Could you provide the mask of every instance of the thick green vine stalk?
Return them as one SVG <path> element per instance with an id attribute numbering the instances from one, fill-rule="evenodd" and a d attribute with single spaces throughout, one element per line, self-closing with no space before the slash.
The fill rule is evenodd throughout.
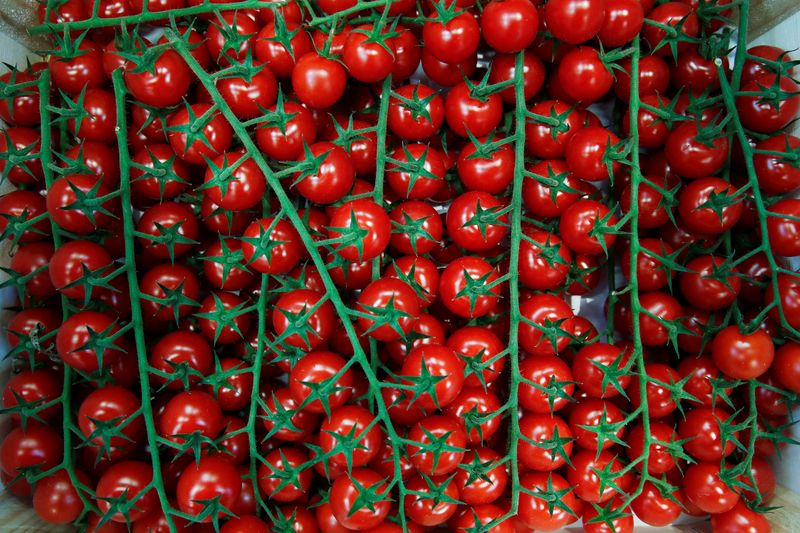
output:
<path id="1" fill-rule="evenodd" d="M 159 501 L 171 530 L 175 530 L 174 518 L 170 512 L 171 507 L 164 486 L 162 475 L 158 436 L 150 400 L 151 396 L 149 366 L 144 331 L 144 325 L 141 304 L 141 296 L 137 275 L 134 242 L 134 222 L 131 198 L 130 157 L 128 151 L 127 120 L 126 105 L 127 93 L 121 71 L 117 69 L 112 76 L 113 88 L 116 99 L 117 110 L 117 126 L 116 130 L 120 162 L 120 185 L 126 270 L 130 293 L 131 307 L 131 321 L 133 329 L 139 373 L 139 381 L 142 397 L 142 416 L 144 420 L 151 463 L 153 467 L 153 489 L 157 492 Z"/>

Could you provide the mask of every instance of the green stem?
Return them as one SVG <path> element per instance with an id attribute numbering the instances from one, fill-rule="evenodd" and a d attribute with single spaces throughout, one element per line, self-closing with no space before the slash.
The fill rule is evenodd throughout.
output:
<path id="1" fill-rule="evenodd" d="M 644 444 L 640 466 L 642 472 L 647 472 L 652 435 L 650 425 L 649 408 L 646 401 L 648 379 L 645 366 L 643 346 L 641 337 L 640 318 L 642 311 L 637 280 L 637 268 L 638 256 L 642 250 L 639 239 L 638 211 L 639 207 L 637 202 L 639 187 L 643 179 L 640 166 L 638 120 L 640 105 L 639 88 L 639 62 L 641 53 L 638 34 L 632 42 L 633 50 L 631 57 L 629 116 L 630 116 L 631 172 L 630 192 L 631 202 L 629 213 L 630 235 L 630 269 L 628 273 L 629 285 L 630 311 L 632 324 L 631 332 L 633 345 L 632 352 L 641 401 L 639 407 L 644 436 Z M 647 476 L 642 476 L 637 489 L 627 497 L 625 507 L 642 492 Z"/>
<path id="2" fill-rule="evenodd" d="M 512 498 L 510 511 L 512 515 L 517 513 L 520 491 L 519 473 L 517 451 L 520 434 L 518 413 L 518 390 L 521 379 L 519 360 L 518 328 L 521 318 L 519 302 L 520 298 L 518 268 L 520 244 L 522 233 L 522 190 L 525 166 L 525 129 L 527 108 L 524 93 L 524 52 L 519 52 L 516 57 L 514 82 L 515 90 L 515 131 L 514 138 L 515 159 L 514 178 L 512 192 L 511 231 L 509 257 L 509 272 L 511 276 L 509 283 L 510 322 L 509 327 L 508 354 L 510 360 L 512 376 L 512 384 L 509 394 L 511 433 L 509 441 L 509 452 L 512 480 Z"/>
<path id="3" fill-rule="evenodd" d="M 130 156 L 127 145 L 126 90 L 122 77 L 122 72 L 119 68 L 112 75 L 113 89 L 116 101 L 117 125 L 116 129 L 120 164 L 120 189 L 125 257 L 131 305 L 131 317 L 138 364 L 141 393 L 142 416 L 146 430 L 146 435 L 153 472 L 153 486 L 158 495 L 159 501 L 171 531 L 176 531 L 174 520 L 170 513 L 171 506 L 164 488 L 158 444 L 158 435 L 155 425 L 155 418 L 152 410 L 150 384 L 148 371 L 149 367 L 140 299 L 141 295 L 137 278 L 134 242 L 134 222 L 131 195 L 130 164 Z"/>

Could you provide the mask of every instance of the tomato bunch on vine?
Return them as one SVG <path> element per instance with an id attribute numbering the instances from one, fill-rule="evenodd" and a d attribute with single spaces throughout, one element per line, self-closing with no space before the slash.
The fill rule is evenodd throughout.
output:
<path id="1" fill-rule="evenodd" d="M 773 46 L 747 47 L 748 1 L 532 0 L 50 0 L 42 4 L 33 34 L 46 36 L 52 48 L 0 76 L 0 173 L 9 191 L 0 197 L 0 236 L 10 252 L 1 286 L 15 301 L 6 332 L 14 373 L 3 389 L 3 409 L 13 424 L 0 444 L 0 477 L 11 493 L 29 500 L 40 519 L 89 531 L 416 532 L 439 528 L 461 532 L 555 531 L 576 523 L 589 532 L 631 532 L 635 520 L 662 528 L 685 516 L 710 519 L 714 532 L 768 531 L 777 478 L 768 459 L 789 445 L 800 384 L 800 207 L 800 139 L 791 133 L 800 102 L 793 54 Z"/>

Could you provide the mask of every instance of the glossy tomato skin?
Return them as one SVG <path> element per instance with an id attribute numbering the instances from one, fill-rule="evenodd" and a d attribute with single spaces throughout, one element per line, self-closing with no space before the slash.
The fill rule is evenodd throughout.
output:
<path id="1" fill-rule="evenodd" d="M 410 460 L 419 473 L 430 476 L 434 475 L 438 476 L 448 474 L 454 471 L 462 461 L 466 449 L 467 439 L 466 433 L 457 418 L 450 416 L 430 416 L 413 427 L 409 430 L 408 438 L 410 442 L 407 446 L 407 451 L 410 455 Z M 425 451 L 425 447 L 443 438 L 449 450 L 435 456 L 432 452 Z"/>
<path id="2" fill-rule="evenodd" d="M 110 499 L 122 497 L 130 502 L 135 502 L 127 517 L 120 512 L 112 513 L 111 520 L 115 522 L 127 523 L 129 521 L 134 522 L 156 508 L 158 499 L 156 491 L 148 487 L 153 478 L 152 468 L 146 463 L 139 461 L 122 461 L 111 466 L 101 477 L 95 490 L 99 510 L 103 513 L 108 513 L 111 508 Z"/>
<path id="3" fill-rule="evenodd" d="M 614 80 L 613 75 L 602 62 L 598 53 L 594 48 L 586 46 L 575 48 L 567 53 L 560 63 L 558 69 L 558 81 L 568 96 L 574 100 L 588 105 L 602 98 L 612 87 Z"/>
<path id="4" fill-rule="evenodd" d="M 293 398 L 299 405 L 305 403 L 306 399 L 313 393 L 312 384 L 320 384 L 335 377 L 344 367 L 346 363 L 342 357 L 332 352 L 310 352 L 304 356 L 292 367 L 289 377 L 289 387 Z M 349 400 L 353 393 L 353 381 L 352 372 L 348 369 L 337 378 L 333 385 L 337 390 L 326 395 L 327 409 L 334 409 L 343 405 Z M 305 411 L 322 414 L 326 412 L 326 408 L 320 399 L 315 399 L 304 407 Z"/>
<path id="5" fill-rule="evenodd" d="M 800 345 L 794 342 L 788 342 L 776 351 L 773 366 L 773 372 L 776 378 L 781 385 L 794 392 L 800 391 Z"/>
<path id="6" fill-rule="evenodd" d="M 561 214 L 593 187 L 586 182 L 574 177 L 565 161 L 558 159 L 546 159 L 530 166 L 527 170 L 532 174 L 531 178 L 524 181 L 522 187 L 522 198 L 526 208 L 534 215 L 544 218 L 553 218 Z"/>
<path id="7" fill-rule="evenodd" d="M 785 127 L 797 114 L 800 109 L 800 96 L 794 94 L 774 105 L 759 96 L 744 95 L 737 97 L 737 109 L 743 126 L 754 131 L 764 133 L 773 133 Z M 775 74 L 769 74 L 757 78 L 743 85 L 742 91 L 751 92 L 768 92 L 777 89 L 789 93 L 795 93 L 799 90 L 797 83 L 787 76 L 781 76 L 778 80 Z"/>
<path id="8" fill-rule="evenodd" d="M 549 31 L 560 41 L 570 44 L 580 44 L 589 40 L 599 32 L 603 26 L 605 6 L 598 0 L 583 1 L 573 0 L 556 0 L 546 5 L 544 11 L 544 20 Z"/>
<path id="9" fill-rule="evenodd" d="M 616 135 L 605 128 L 594 126 L 580 129 L 570 139 L 566 147 L 565 157 L 567 165 L 575 177 L 587 181 L 602 181 L 609 178 L 609 162 L 612 175 L 620 169 L 620 162 L 610 159 L 612 155 L 609 150 L 617 151 L 620 140 Z"/>
<path id="10" fill-rule="evenodd" d="M 296 32 L 289 40 L 289 50 L 281 43 L 274 39 L 276 35 L 276 28 L 274 22 L 270 22 L 261 29 L 257 36 L 254 48 L 254 55 L 257 60 L 265 63 L 271 72 L 278 78 L 290 78 L 298 59 L 313 51 L 312 41 L 306 30 L 300 27 L 299 21 L 285 20 L 286 29 L 290 32 Z"/>
<path id="11" fill-rule="evenodd" d="M 108 142 L 115 138 L 115 130 L 117 121 L 116 108 L 116 101 L 112 92 L 104 89 L 88 89 L 84 94 L 82 105 L 85 114 L 77 118 L 68 119 L 68 126 L 71 132 L 79 139 L 85 141 Z"/>
<path id="12" fill-rule="evenodd" d="M 415 523 L 427 527 L 437 526 L 444 523 L 452 517 L 458 509 L 458 505 L 453 503 L 449 500 L 434 499 L 433 495 L 428 496 L 408 494 L 403 501 L 406 516 Z M 446 476 L 431 478 L 435 488 L 442 491 L 449 498 L 457 501 L 459 493 L 455 482 Z M 414 476 L 406 485 L 408 490 L 426 493 L 431 491 L 427 481 L 420 476 Z"/>
<path id="13" fill-rule="evenodd" d="M 360 246 L 351 243 L 353 239 L 347 239 L 348 245 L 336 244 L 335 252 L 346 261 L 355 262 L 363 262 L 375 258 L 386 249 L 391 238 L 391 221 L 384 209 L 369 198 L 360 198 L 346 203 L 337 208 L 331 215 L 329 237 L 335 238 L 354 230 L 366 230 L 365 234 L 360 239 Z"/>
<path id="14" fill-rule="evenodd" d="M 719 257 L 708 255 L 702 255 L 693 259 L 686 264 L 686 271 L 680 274 L 679 283 L 682 295 L 693 307 L 707 311 L 713 311 L 727 308 L 735 301 L 741 287 L 741 279 L 737 276 L 740 272 L 734 267 L 725 265 L 725 260 Z M 724 275 L 723 279 L 719 279 L 720 275 Z"/>
<path id="15" fill-rule="evenodd" d="M 84 506 L 77 489 L 73 484 L 68 472 L 64 470 L 59 470 L 37 482 L 33 496 L 33 509 L 42 520 L 50 524 L 67 524 L 77 519 L 83 511 Z M 82 484 L 89 486 L 91 482 L 88 476 L 83 472 L 75 470 L 75 476 Z"/>
<path id="16" fill-rule="evenodd" d="M 482 35 L 487 44 L 496 51 L 502 53 L 516 53 L 526 48 L 534 41 L 539 25 L 539 19 L 537 10 L 529 0 L 493 0 L 484 6 L 481 16 L 481 25 Z"/>
<path id="17" fill-rule="evenodd" d="M 195 462 L 190 463 L 179 478 L 176 490 L 176 497 L 179 509 L 189 515 L 198 516 L 206 506 L 202 502 L 218 498 L 219 503 L 227 509 L 231 509 L 242 491 L 242 483 L 239 473 L 235 465 L 219 456 L 206 456 Z M 210 522 L 213 518 L 209 516 L 199 521 L 204 522 Z"/>
<path id="18" fill-rule="evenodd" d="M 325 109 L 336 103 L 344 94 L 346 83 L 346 72 L 343 66 L 337 62 L 323 57 L 311 52 L 299 58 L 292 72 L 292 86 L 297 96 L 302 103 L 314 109 Z"/>
<path id="19" fill-rule="evenodd" d="M 773 362 L 775 351 L 774 345 L 770 335 L 760 329 L 748 334 L 740 332 L 738 326 L 728 326 L 717 333 L 711 345 L 711 351 L 714 362 L 725 375 L 734 379 L 754 379 L 762 375 L 769 369 Z"/>
<path id="20" fill-rule="evenodd" d="M 132 69 L 126 70 L 124 74 L 125 83 L 134 98 L 143 104 L 159 108 L 171 107 L 180 103 L 186 95 L 192 82 L 192 72 L 189 67 L 175 50 L 166 49 L 155 60 L 151 71 L 136 72 Z"/>
<path id="21" fill-rule="evenodd" d="M 736 533 L 769 533 L 772 529 L 768 518 L 763 514 L 750 509 L 745 503 L 740 501 L 731 510 L 721 513 L 712 515 L 711 520 L 711 526 L 713 531 Z"/>
<path id="22" fill-rule="evenodd" d="M 616 234 L 612 231 L 598 232 L 596 228 L 604 228 L 610 230 L 609 226 L 617 224 L 617 217 L 603 204 L 594 200 L 580 200 L 566 208 L 561 217 L 559 224 L 559 228 L 563 241 L 569 249 L 577 253 L 596 254 L 603 254 L 616 240 Z"/>
<path id="23" fill-rule="evenodd" d="M 373 24 L 366 24 L 357 27 L 350 31 L 345 41 L 342 57 L 344 63 L 352 77 L 359 81 L 367 83 L 379 82 L 392 72 L 394 61 L 394 38 L 387 36 L 379 36 L 383 40 L 379 43 L 370 41 L 370 34 L 375 31 Z"/>
<path id="24" fill-rule="evenodd" d="M 720 467 L 718 463 L 699 462 L 688 467 L 684 475 L 684 493 L 689 501 L 700 509 L 710 514 L 724 513 L 734 508 L 740 499 L 739 494 L 729 487 L 725 483 L 720 477 Z"/>
<path id="25" fill-rule="evenodd" d="M 465 363 L 469 369 L 463 385 L 471 387 L 481 386 L 484 382 L 488 384 L 499 378 L 506 363 L 506 357 L 499 357 L 504 348 L 504 344 L 497 335 L 487 328 L 476 326 L 467 326 L 452 332 L 446 340 L 447 347 L 454 351 Z"/>
<path id="26" fill-rule="evenodd" d="M 680 192 L 678 209 L 682 220 L 688 230 L 702 234 L 717 234 L 732 228 L 742 215 L 743 207 L 741 201 L 734 201 L 740 197 L 737 191 L 728 183 L 718 178 L 709 177 L 697 179 L 685 185 Z M 721 218 L 713 209 L 704 206 L 712 195 L 728 197 L 728 205 L 721 206 Z"/>
<path id="27" fill-rule="evenodd" d="M 714 175 L 720 170 L 725 163 L 729 153 L 727 137 L 722 136 L 709 142 L 699 138 L 699 128 L 697 122 L 689 121 L 679 125 L 670 133 L 665 146 L 665 154 L 670 167 L 682 177 L 693 179 Z"/>
<path id="28" fill-rule="evenodd" d="M 573 515 L 578 508 L 578 502 L 568 481 L 559 474 L 551 472 L 531 472 L 522 477 L 520 483 L 526 490 L 520 493 L 519 516 L 527 527 L 540 531 L 557 531 L 576 520 Z M 537 493 L 549 491 L 551 486 L 554 491 L 566 491 L 560 498 L 563 505 L 554 507 L 551 513 L 546 494 L 538 495 Z M 565 507 L 571 510 L 573 514 L 566 511 Z"/>
<path id="29" fill-rule="evenodd" d="M 775 194 L 791 192 L 800 187 L 800 170 L 778 155 L 758 152 L 786 152 L 800 147 L 800 138 L 785 133 L 773 136 L 759 142 L 755 148 L 756 152 L 753 157 L 753 163 L 760 187 L 766 192 Z"/>
<path id="30" fill-rule="evenodd" d="M 355 507 L 356 502 L 363 490 L 367 489 L 388 496 L 388 485 L 385 478 L 376 472 L 366 468 L 357 468 L 350 473 L 339 477 L 332 486 L 330 501 L 331 511 L 338 523 L 351 530 L 367 530 L 380 524 L 389 513 L 391 505 L 389 499 L 382 499 L 372 504 L 373 509 L 366 506 Z"/>
<path id="31" fill-rule="evenodd" d="M 446 220 L 448 234 L 455 244 L 471 252 L 484 252 L 492 249 L 500 243 L 507 233 L 508 216 L 502 212 L 505 207 L 501 201 L 487 193 L 475 191 L 469 191 L 455 198 L 448 209 Z"/>
<path id="32" fill-rule="evenodd" d="M 422 375 L 432 375 L 440 378 L 435 384 L 432 391 L 423 393 L 417 398 L 415 403 L 427 410 L 432 410 L 438 407 L 446 407 L 456 399 L 463 388 L 464 380 L 464 364 L 454 352 L 445 346 L 437 345 L 420 345 L 409 353 L 401 368 L 400 375 L 410 377 L 418 377 Z"/>
<path id="33" fill-rule="evenodd" d="M 204 165 L 206 157 L 213 158 L 221 154 L 231 146 L 233 137 L 233 131 L 227 120 L 217 111 L 211 112 L 211 105 L 204 103 L 197 103 L 179 109 L 169 116 L 167 123 L 169 143 L 177 155 L 188 163 L 196 165 Z M 190 126 L 194 128 L 198 126 L 197 120 L 201 120 L 202 130 L 197 134 L 204 136 L 207 143 L 198 137 L 190 138 L 185 130 Z"/>
<path id="34" fill-rule="evenodd" d="M 41 160 L 35 156 L 27 160 L 26 156 L 34 156 L 40 152 L 41 146 L 41 136 L 35 129 L 24 127 L 8 127 L 0 137 L 0 153 L 11 152 L 15 151 L 21 153 L 26 159 L 15 164 L 5 158 L 0 163 L 0 172 L 12 183 L 17 186 L 29 184 L 34 185 L 41 183 L 44 177 Z M 2 110 L 2 104 L 0 104 L 0 110 Z"/>
<path id="35" fill-rule="evenodd" d="M 366 465 L 378 454 L 379 447 L 384 435 L 379 425 L 373 423 L 375 417 L 368 409 L 355 405 L 346 405 L 330 412 L 330 416 L 323 421 L 320 427 L 320 446 L 324 453 L 330 452 L 339 442 L 335 435 L 341 436 L 350 435 L 354 436 L 354 448 L 351 460 L 354 467 Z M 349 464 L 343 451 L 330 456 L 328 460 L 331 464 L 345 467 Z"/>
<path id="36" fill-rule="evenodd" d="M 73 58 L 60 57 L 56 55 L 52 55 L 49 60 L 49 67 L 54 85 L 71 96 L 77 96 L 85 87 L 87 91 L 105 86 L 108 82 L 102 64 L 102 52 L 98 46 L 89 39 L 83 39 L 77 47 L 81 54 Z"/>
<path id="37" fill-rule="evenodd" d="M 440 278 L 439 295 L 446 308 L 459 316 L 473 318 L 483 316 L 490 312 L 497 302 L 501 292 L 500 287 L 496 282 L 499 277 L 489 263 L 477 257 L 466 256 L 453 260 L 444 270 Z M 483 280 L 486 291 L 474 296 L 461 294 L 467 284 L 467 277 L 472 284 L 477 280 Z"/>
<path id="38" fill-rule="evenodd" d="M 55 467 L 63 456 L 63 442 L 59 433 L 54 429 L 48 426 L 39 424 L 35 425 L 31 424 L 24 430 L 20 428 L 12 429 L 4 438 L 0 446 L 0 468 L 4 474 L 12 479 L 20 475 L 24 476 L 24 469 L 30 467 L 38 467 L 42 472 Z M 27 480 L 21 479 L 20 484 L 26 484 Z"/>
<path id="39" fill-rule="evenodd" d="M 265 109 L 274 104 L 277 97 L 278 86 L 275 76 L 269 67 L 256 62 L 255 66 L 258 70 L 247 78 L 239 77 L 226 77 L 217 81 L 217 88 L 224 99 L 236 116 L 241 119 L 252 119 L 262 115 L 261 109 Z"/>
<path id="40" fill-rule="evenodd" d="M 621 46 L 631 42 L 644 25 L 644 9 L 641 2 L 634 0 L 611 0 L 606 2 L 603 22 L 597 34 L 600 41 L 606 48 Z"/>
<path id="41" fill-rule="evenodd" d="M 121 354 L 120 343 L 115 344 L 110 347 L 105 347 L 99 354 L 93 349 L 87 346 L 93 336 L 102 335 L 111 335 L 120 329 L 112 316 L 94 311 L 81 311 L 74 314 L 64 322 L 56 335 L 56 349 L 64 363 L 78 370 L 88 373 L 98 370 L 101 365 L 100 358 L 104 367 L 114 362 Z"/>
<path id="42" fill-rule="evenodd" d="M 521 347 L 532 355 L 552 355 L 557 354 L 566 348 L 574 331 L 574 313 L 568 304 L 560 297 L 547 294 L 536 294 L 521 304 L 520 309 L 521 316 L 525 319 L 519 328 L 519 339 Z M 538 324 L 538 328 L 530 324 Z"/>
<path id="43" fill-rule="evenodd" d="M 102 450 L 108 447 L 108 456 L 121 457 L 130 455 L 135 449 L 137 444 L 145 435 L 144 420 L 137 413 L 141 406 L 139 399 L 130 390 L 117 386 L 110 385 L 94 391 L 86 397 L 79 407 L 77 420 L 80 430 L 86 438 L 92 437 L 90 443 Z M 93 436 L 100 426 L 112 427 L 123 425 L 118 434 L 105 439 L 101 436 Z"/>
<path id="44" fill-rule="evenodd" d="M 426 48 L 439 60 L 449 64 L 458 64 L 468 59 L 474 55 L 480 42 L 480 28 L 474 16 L 469 13 L 463 13 L 446 22 L 435 19 L 426 22 L 423 27 L 422 35 Z"/>
<path id="45" fill-rule="evenodd" d="M 477 97 L 466 81 L 462 81 L 453 87 L 447 95 L 444 105 L 447 124 L 452 131 L 463 137 L 468 137 L 467 130 L 475 137 L 482 137 L 487 135 L 499 125 L 502 118 L 503 107 L 502 100 L 498 94 L 492 94 L 481 98 Z M 518 1 L 516 0 L 504 0 L 508 1 Z M 518 0 L 526 2 L 528 0 Z"/>
<path id="46" fill-rule="evenodd" d="M 391 160 L 387 166 L 386 179 L 393 192 L 401 198 L 409 200 L 424 200 L 433 198 L 445 185 L 445 175 L 447 170 L 442 152 L 431 146 L 419 143 L 409 143 L 395 149 L 390 154 Z"/>
<path id="47" fill-rule="evenodd" d="M 400 87 L 395 91 L 399 97 L 394 97 L 390 100 L 387 121 L 389 129 L 396 135 L 403 139 L 411 141 L 420 141 L 430 138 L 441 126 L 445 117 L 445 106 L 442 99 L 435 90 L 426 85 L 420 84 L 411 84 Z M 417 112 L 412 105 L 405 103 L 402 99 L 421 103 L 425 101 L 424 112 Z"/>

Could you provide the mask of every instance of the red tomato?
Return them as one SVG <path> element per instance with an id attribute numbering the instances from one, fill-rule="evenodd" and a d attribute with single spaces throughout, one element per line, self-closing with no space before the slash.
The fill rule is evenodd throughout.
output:
<path id="1" fill-rule="evenodd" d="M 128 501 L 130 506 L 127 515 L 118 511 L 111 514 L 110 519 L 115 522 L 127 523 L 136 521 L 158 507 L 158 497 L 156 491 L 150 485 L 153 479 L 153 470 L 151 465 L 141 461 L 122 461 L 111 466 L 99 479 L 95 492 L 98 508 L 103 515 L 111 510 L 111 502 L 116 498 L 121 498 Z"/>
<path id="2" fill-rule="evenodd" d="M 544 9 L 544 21 L 548 30 L 560 41 L 570 44 L 580 44 L 589 40 L 600 32 L 606 16 L 606 6 L 603 2 L 596 0 L 585 1 L 575 0 L 555 0 L 547 3 Z"/>
<path id="3" fill-rule="evenodd" d="M 742 333 L 737 326 L 728 326 L 717 333 L 711 346 L 711 352 L 715 364 L 725 375 L 733 379 L 754 379 L 764 374 L 772 365 L 775 354 L 774 344 L 769 334 L 759 329 L 750 334 Z"/>
<path id="4" fill-rule="evenodd" d="M 481 28 L 483 38 L 490 47 L 499 53 L 514 53 L 523 50 L 533 43 L 539 27 L 539 20 L 536 8 L 529 0 L 492 0 L 484 6 L 481 15 Z"/>

